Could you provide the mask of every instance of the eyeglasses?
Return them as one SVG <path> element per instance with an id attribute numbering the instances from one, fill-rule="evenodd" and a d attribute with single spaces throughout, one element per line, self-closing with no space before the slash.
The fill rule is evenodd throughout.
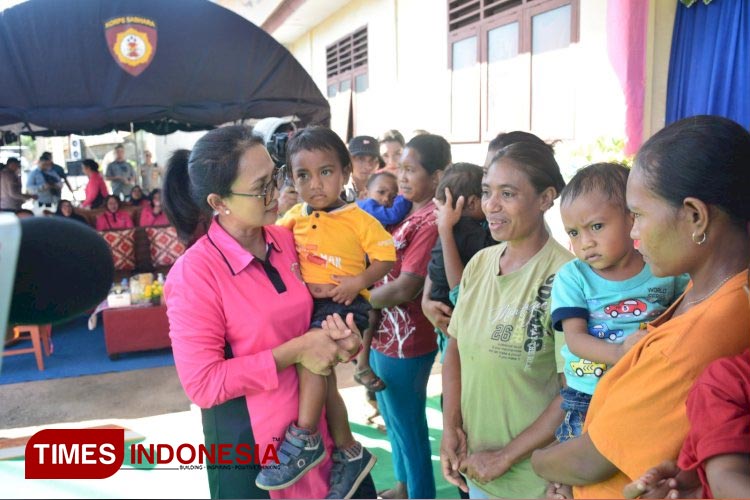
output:
<path id="1" fill-rule="evenodd" d="M 264 185 L 261 193 L 257 194 L 240 193 L 232 191 L 228 192 L 232 195 L 245 197 L 260 198 L 264 199 L 264 206 L 269 206 L 273 201 L 273 196 L 276 190 L 281 188 L 285 179 L 281 176 L 285 174 L 285 166 L 282 168 L 275 167 L 270 181 Z"/>

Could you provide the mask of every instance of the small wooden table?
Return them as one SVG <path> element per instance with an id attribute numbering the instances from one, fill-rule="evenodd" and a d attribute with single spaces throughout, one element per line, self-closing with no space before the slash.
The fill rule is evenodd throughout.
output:
<path id="1" fill-rule="evenodd" d="M 106 349 L 110 359 L 116 359 L 119 354 L 125 353 L 160 349 L 170 347 L 169 328 L 165 305 L 158 305 L 154 306 L 136 306 L 105 309 L 103 313 L 103 325 Z"/>

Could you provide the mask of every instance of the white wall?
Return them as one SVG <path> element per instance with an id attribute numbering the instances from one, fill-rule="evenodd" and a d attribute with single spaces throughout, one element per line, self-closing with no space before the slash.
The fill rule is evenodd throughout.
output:
<path id="1" fill-rule="evenodd" d="M 183 132 L 179 131 L 165 136 L 157 136 L 148 134 L 146 141 L 146 146 L 152 151 L 154 160 L 161 166 L 165 166 L 169 158 L 174 151 L 178 149 L 186 149 L 191 150 L 196 141 L 206 133 L 206 131 L 188 132 Z"/>
<path id="2" fill-rule="evenodd" d="M 408 139 L 413 130 L 420 128 L 446 136 L 450 128 L 450 74 L 448 70 L 447 10 L 443 0 L 354 0 L 294 42 L 288 47 L 325 94 L 327 85 L 325 51 L 328 45 L 364 25 L 368 25 L 369 91 L 357 95 L 357 133 L 378 136 L 387 129 L 398 128 Z M 573 81 L 575 115 L 574 119 L 575 139 L 559 145 L 560 162 L 572 165 L 565 170 L 574 169 L 572 157 L 582 146 L 602 136 L 624 137 L 625 106 L 623 92 L 608 59 L 606 36 L 606 2 L 602 0 L 580 0 L 580 42 L 570 47 L 572 64 L 569 74 Z M 453 145 L 454 159 L 483 163 L 487 143 Z"/>

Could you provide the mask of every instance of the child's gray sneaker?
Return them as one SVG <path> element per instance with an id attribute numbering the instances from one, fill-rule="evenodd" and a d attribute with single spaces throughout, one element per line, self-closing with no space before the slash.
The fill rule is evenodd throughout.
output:
<path id="1" fill-rule="evenodd" d="M 263 467 L 256 480 L 256 485 L 263 490 L 277 490 L 287 488 L 295 483 L 309 470 L 321 462 L 326 455 L 319 431 L 313 434 L 306 430 L 298 428 L 291 424 L 285 434 L 285 438 L 277 452 L 279 464 L 274 464 Z"/>
<path id="2" fill-rule="evenodd" d="M 333 454 L 333 465 L 330 478 L 330 490 L 325 499 L 349 499 L 355 492 L 374 466 L 377 460 L 368 450 L 360 445 L 360 451 L 358 455 L 354 457 L 348 457 L 343 451 L 336 449 Z"/>

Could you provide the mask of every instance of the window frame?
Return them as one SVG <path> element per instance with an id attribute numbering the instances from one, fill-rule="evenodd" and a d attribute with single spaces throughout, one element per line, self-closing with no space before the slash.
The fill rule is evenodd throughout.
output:
<path id="1" fill-rule="evenodd" d="M 326 46 L 326 97 L 330 99 L 336 97 L 341 90 L 340 88 L 342 81 L 349 81 L 350 88 L 352 93 L 359 93 L 366 92 L 369 88 L 369 40 L 368 25 L 364 25 L 356 29 L 332 43 Z M 349 41 L 349 50 L 343 54 L 351 57 L 350 68 L 331 75 L 331 68 L 330 51 L 336 47 L 336 56 L 339 60 L 342 55 L 339 48 L 343 43 Z M 360 43 L 364 46 L 364 62 L 356 66 L 355 53 L 355 38 L 359 36 L 363 31 L 363 42 Z M 361 91 L 356 91 L 356 78 L 362 75 L 366 75 L 368 79 L 367 87 Z M 334 85 L 336 86 L 336 95 L 330 96 L 327 90 Z"/>
<path id="2" fill-rule="evenodd" d="M 478 36 L 477 51 L 477 64 L 479 68 L 480 106 L 478 133 L 475 140 L 451 140 L 456 144 L 475 144 L 492 140 L 499 131 L 489 130 L 489 97 L 488 32 L 514 22 L 519 22 L 519 56 L 527 55 L 527 66 L 524 70 L 529 105 L 526 126 L 529 131 L 532 124 L 532 84 L 533 80 L 531 55 L 532 33 L 532 20 L 534 16 L 553 10 L 566 5 L 571 5 L 570 45 L 578 43 L 580 39 L 580 0 L 511 0 L 497 2 L 492 0 L 472 0 L 463 5 L 478 4 L 480 19 L 451 31 L 450 4 L 456 0 L 448 0 L 446 4 L 448 11 L 448 35 L 447 39 L 448 69 L 452 75 L 453 67 L 453 44 L 472 36 Z M 451 113 L 448 129 L 453 130 L 452 101 L 452 76 L 451 79 Z M 499 7 L 501 10 L 485 17 L 485 10 Z M 508 3 L 510 7 L 502 8 L 503 3 Z"/>

